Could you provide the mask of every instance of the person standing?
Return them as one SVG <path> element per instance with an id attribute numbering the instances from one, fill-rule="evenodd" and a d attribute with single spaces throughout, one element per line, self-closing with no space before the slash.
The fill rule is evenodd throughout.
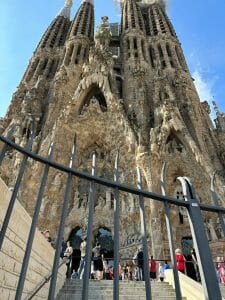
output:
<path id="1" fill-rule="evenodd" d="M 150 275 L 150 279 L 154 281 L 156 280 L 156 262 L 154 258 L 153 257 L 152 255 L 151 258 L 149 262 Z"/>
<path id="2" fill-rule="evenodd" d="M 97 280 L 101 280 L 103 277 L 103 263 L 101 255 L 101 247 L 100 243 L 97 242 L 95 247 L 94 247 L 92 251 L 94 255 L 93 258 L 94 262 L 94 266 L 95 276 Z"/>
<path id="3" fill-rule="evenodd" d="M 161 282 L 163 282 L 165 277 L 165 271 L 164 267 L 160 262 L 159 264 L 159 277 Z"/>
<path id="4" fill-rule="evenodd" d="M 66 252 L 67 244 L 64 240 L 64 238 L 62 238 L 61 246 L 60 257 L 63 258 L 64 256 L 65 250 Z"/>
<path id="5" fill-rule="evenodd" d="M 178 271 L 183 272 L 181 273 L 185 273 L 185 264 L 186 260 L 180 249 L 176 249 L 175 252 L 176 256 L 177 266 Z"/>
<path id="6" fill-rule="evenodd" d="M 218 265 L 218 272 L 220 279 L 221 284 L 225 285 L 225 266 L 224 262 L 220 262 Z"/>
<path id="7" fill-rule="evenodd" d="M 144 267 L 143 269 L 144 261 L 143 248 L 144 247 L 140 246 L 137 254 L 137 263 L 139 271 L 139 280 L 143 281 L 145 280 L 144 271 Z"/>
<path id="8" fill-rule="evenodd" d="M 80 248 L 81 254 L 81 258 L 79 267 L 78 276 L 79 279 L 83 279 L 84 269 L 85 265 L 85 261 L 86 247 L 87 243 L 86 240 L 86 236 L 81 243 Z"/>
<path id="9" fill-rule="evenodd" d="M 164 263 L 164 270 L 170 269 L 170 266 L 166 260 Z"/>
<path id="10" fill-rule="evenodd" d="M 70 241 L 67 241 L 67 247 L 65 252 L 64 253 L 64 258 L 67 258 L 66 264 L 67 268 L 66 277 L 69 278 L 71 277 L 71 265 L 72 259 L 73 249 L 70 243 Z"/>

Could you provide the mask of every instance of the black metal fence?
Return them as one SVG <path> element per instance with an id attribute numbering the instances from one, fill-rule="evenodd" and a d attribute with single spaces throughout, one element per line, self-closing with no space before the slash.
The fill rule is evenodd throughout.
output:
<path id="1" fill-rule="evenodd" d="M 15 184 L 4 220 L 2 226 L 0 234 L 0 251 L 4 240 L 5 236 L 25 170 L 28 158 L 32 159 L 41 163 L 45 166 L 41 180 L 40 187 L 36 201 L 32 222 L 26 247 L 18 284 L 15 299 L 17 300 L 21 299 L 31 252 L 36 227 L 50 168 L 54 168 L 67 174 L 67 179 L 59 227 L 57 237 L 55 254 L 50 282 L 48 300 L 54 300 L 58 270 L 60 263 L 60 256 L 61 244 L 72 186 L 72 180 L 74 176 L 88 180 L 90 182 L 89 195 L 89 206 L 87 232 L 86 259 L 82 292 L 82 300 L 88 300 L 89 284 L 89 279 L 92 249 L 92 230 L 94 211 L 94 204 L 96 185 L 100 185 L 112 188 L 114 191 L 114 266 L 113 299 L 119 300 L 119 219 L 120 215 L 119 206 L 119 194 L 121 191 L 133 194 L 139 196 L 139 205 L 143 251 L 145 281 L 146 293 L 146 299 L 151 300 L 151 284 L 149 276 L 148 257 L 149 259 L 146 232 L 146 228 L 144 198 L 155 200 L 163 203 L 172 265 L 173 270 L 176 294 L 176 299 L 181 300 L 182 298 L 178 273 L 176 265 L 174 241 L 170 213 L 170 205 L 181 206 L 187 209 L 191 232 L 198 262 L 201 279 L 206 300 L 218 300 L 222 299 L 220 290 L 204 226 L 202 211 L 213 212 L 218 214 L 224 236 L 225 238 L 225 226 L 223 216 L 225 209 L 218 205 L 218 198 L 212 184 L 212 198 L 215 206 L 199 203 L 193 187 L 189 179 L 185 177 L 178 177 L 183 190 L 184 202 L 172 197 L 166 196 L 166 192 L 164 180 L 164 174 L 165 164 L 163 167 L 161 177 L 161 185 L 162 195 L 143 190 L 141 172 L 137 167 L 137 187 L 128 186 L 119 182 L 118 170 L 119 154 L 115 157 L 114 180 L 109 180 L 102 178 L 96 176 L 96 156 L 93 152 L 92 163 L 92 170 L 91 174 L 80 171 L 74 168 L 74 164 L 76 156 L 76 141 L 74 141 L 71 153 L 69 166 L 62 165 L 52 160 L 52 156 L 54 151 L 54 144 L 50 146 L 48 157 L 46 158 L 32 152 L 31 150 L 35 134 L 34 130 L 31 130 L 29 139 L 25 148 L 13 143 L 12 138 L 15 126 L 13 126 L 6 137 L 0 136 L 3 146 L 0 153 L 0 165 L 1 165 L 7 152 L 10 147 L 19 152 L 22 153 L 23 157 Z"/>

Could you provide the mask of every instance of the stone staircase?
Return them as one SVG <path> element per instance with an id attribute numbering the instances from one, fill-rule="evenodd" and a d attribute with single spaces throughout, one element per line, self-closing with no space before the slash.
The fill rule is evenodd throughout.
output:
<path id="1" fill-rule="evenodd" d="M 145 286 L 144 282 L 134 281 L 120 281 L 120 300 L 146 300 L 145 293 Z M 113 300 L 113 281 L 107 280 L 98 281 L 90 280 L 89 287 L 89 300 Z M 82 280 L 67 280 L 55 300 L 82 300 Z M 159 300 L 176 300 L 175 292 L 172 286 L 167 283 L 163 282 L 151 282 L 152 294 L 152 299 Z M 187 298 L 183 298 L 184 300 Z"/>

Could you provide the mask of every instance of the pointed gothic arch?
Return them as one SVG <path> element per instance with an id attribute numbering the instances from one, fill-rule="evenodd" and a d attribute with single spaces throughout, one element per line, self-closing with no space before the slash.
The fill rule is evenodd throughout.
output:
<path id="1" fill-rule="evenodd" d="M 85 104 L 87 106 L 91 103 L 91 99 L 95 98 L 95 100 L 99 103 L 101 111 L 105 113 L 108 109 L 109 104 L 110 106 L 110 100 L 112 100 L 113 96 L 110 86 L 109 79 L 108 77 L 103 75 L 103 74 L 94 73 L 84 78 L 83 78 L 80 83 L 75 92 L 73 97 L 73 101 L 76 102 L 76 110 L 79 116 Z"/>
<path id="2" fill-rule="evenodd" d="M 86 95 L 81 103 L 79 107 L 79 114 L 81 114 L 83 107 L 86 106 L 86 107 L 90 105 L 91 102 L 98 102 L 99 105 L 102 112 L 106 112 L 107 110 L 107 102 L 103 92 L 102 91 L 97 84 L 93 84 L 89 89 Z"/>

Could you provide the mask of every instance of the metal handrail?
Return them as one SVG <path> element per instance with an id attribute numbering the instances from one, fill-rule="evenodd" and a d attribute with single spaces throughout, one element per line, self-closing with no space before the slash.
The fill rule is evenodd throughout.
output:
<path id="1" fill-rule="evenodd" d="M 158 201 L 163 202 L 167 201 L 171 204 L 174 204 L 178 206 L 183 206 L 187 208 L 189 207 L 189 202 L 176 199 L 176 198 L 168 196 L 163 196 L 155 193 L 129 186 L 129 185 L 118 183 L 120 182 L 113 181 L 88 174 L 77 169 L 68 167 L 64 165 L 48 159 L 32 152 L 22 147 L 1 135 L 0 136 L 0 140 L 5 143 L 12 147 L 21 153 L 35 160 L 44 164 L 47 164 L 52 167 L 66 173 L 70 173 L 76 176 L 89 181 L 93 181 L 98 184 L 113 188 L 117 188 L 121 191 L 127 192 L 136 195 L 142 195 L 143 197 L 152 199 Z M 199 203 L 199 207 L 204 211 L 219 212 L 225 214 L 225 208 L 218 206 L 214 206 L 206 204 Z"/>
<path id="2" fill-rule="evenodd" d="M 48 283 L 50 279 L 51 279 L 53 275 L 52 270 L 50 274 L 45 277 L 44 278 L 35 288 L 31 295 L 27 296 L 27 298 L 25 298 L 25 300 L 29 300 L 33 299 L 34 296 L 44 287 L 46 283 Z M 66 260 L 63 260 L 59 265 L 58 269 L 62 267 L 66 262 Z"/>
<path id="3" fill-rule="evenodd" d="M 115 189 L 114 190 L 114 224 L 115 246 L 114 250 L 116 268 L 118 268 L 119 258 L 118 254 L 119 236 L 119 209 L 119 191 L 130 193 L 139 197 L 139 201 L 142 243 L 143 244 L 144 270 L 147 274 L 148 253 L 145 223 L 144 198 L 152 199 L 163 203 L 167 220 L 167 229 L 170 242 L 170 249 L 173 265 L 175 264 L 175 257 L 169 209 L 169 205 L 174 205 L 188 208 L 187 209 L 191 232 L 195 248 L 206 299 L 214 300 L 221 299 L 220 291 L 216 277 L 215 270 L 211 257 L 208 240 L 205 233 L 204 222 L 202 216 L 201 211 L 207 211 L 219 213 L 221 216 L 225 214 L 225 208 L 221 207 L 216 203 L 214 205 L 203 204 L 198 202 L 194 189 L 190 181 L 187 177 L 179 177 L 178 180 L 181 184 L 184 196 L 184 201 L 166 195 L 163 180 L 163 176 L 161 176 L 161 181 L 162 195 L 147 191 L 142 189 L 141 182 L 141 174 L 138 169 L 137 184 L 137 188 L 119 182 L 118 177 L 118 164 L 115 168 L 115 176 L 113 181 L 95 176 L 96 163 L 95 154 L 93 154 L 92 174 L 85 173 L 73 167 L 75 152 L 72 151 L 70 164 L 68 167 L 62 164 L 53 161 L 50 157 L 46 158 L 32 152 L 29 141 L 28 143 L 29 147 L 24 148 L 11 141 L 9 136 L 4 137 L 0 134 L 0 141 L 4 142 L 3 150 L 0 154 L 1 162 L 6 152 L 6 149 L 10 146 L 24 155 L 23 160 L 30 158 L 43 164 L 47 167 L 44 172 L 42 179 L 43 183 L 40 188 L 38 200 L 36 205 L 39 209 L 42 194 L 46 183 L 45 174 L 50 167 L 61 171 L 68 174 L 59 229 L 53 268 L 51 273 L 37 288 L 29 299 L 31 299 L 51 278 L 48 300 L 53 300 L 56 287 L 56 283 L 59 265 L 59 256 L 61 237 L 62 237 L 69 197 L 71 190 L 71 184 L 73 175 L 74 176 L 90 181 L 89 200 L 89 210 L 87 240 L 86 259 L 82 295 L 83 300 L 88 300 L 89 275 L 90 271 L 91 249 L 92 223 L 94 211 L 95 184 L 97 184 Z M 10 201 L 8 214 L 4 221 L 4 228 L 6 228 L 10 218 L 15 200 L 20 184 L 17 184 Z M 114 281 L 113 300 L 119 300 L 119 282 L 117 276 Z M 148 275 L 145 279 L 146 283 L 146 300 L 151 300 L 151 287 L 149 284 Z M 25 258 L 23 264 L 24 274 L 26 274 L 26 266 L 30 256 L 31 242 L 27 247 L 27 258 Z M 25 167 L 22 160 L 17 181 L 22 179 Z M 19 288 L 17 300 L 21 300 L 21 293 L 23 289 L 23 280 L 21 280 L 21 284 Z M 177 279 L 176 290 L 176 299 L 180 300 L 179 284 Z M 5 235 L 5 230 L 0 232 L 0 248 Z M 33 140 L 33 135 L 29 138 Z M 176 274 L 176 266 L 175 268 L 175 276 Z"/>

